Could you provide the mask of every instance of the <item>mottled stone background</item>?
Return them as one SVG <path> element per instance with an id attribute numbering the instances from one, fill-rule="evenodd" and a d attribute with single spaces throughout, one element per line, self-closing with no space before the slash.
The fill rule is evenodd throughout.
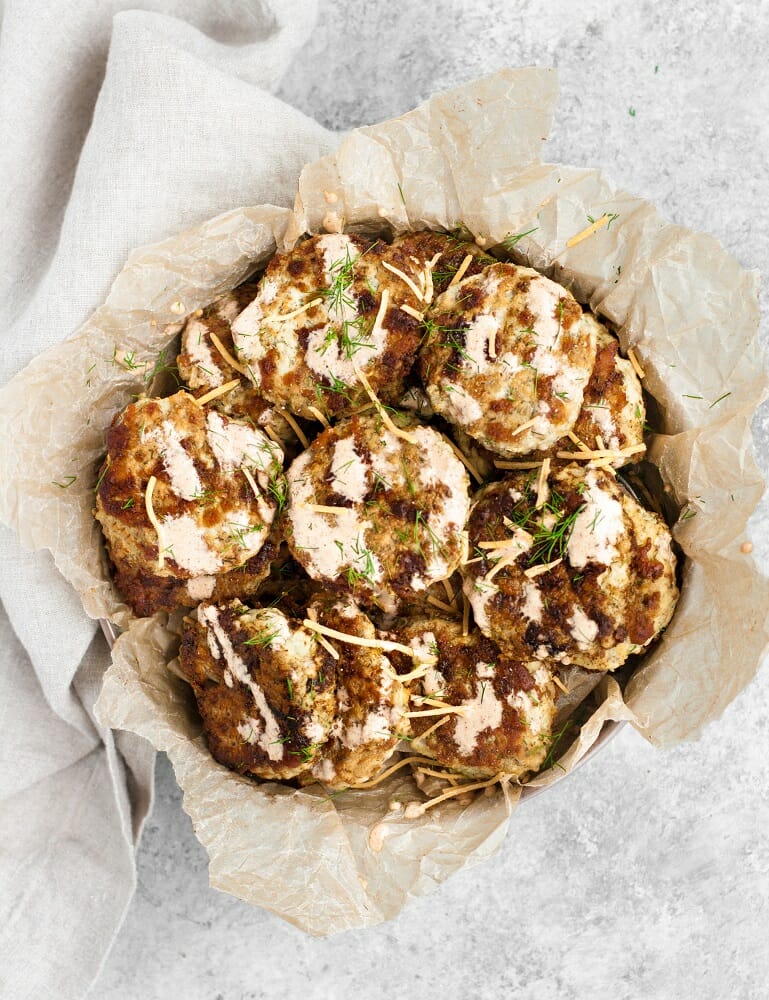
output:
<path id="1" fill-rule="evenodd" d="M 768 772 L 769 670 L 765 670 L 696 743 L 659 753 L 626 729 L 589 766 L 519 810 L 499 856 L 459 876 L 382 928 L 313 941 L 277 918 L 208 888 L 206 856 L 192 834 L 170 767 L 162 757 L 157 772 L 157 801 L 139 853 L 139 887 L 123 930 L 92 995 L 99 1000 L 224 1000 L 280 997 L 435 998 L 503 997 L 518 1000 L 689 1000 L 757 1000 L 769 996 L 769 784 Z M 651 200 L 674 222 L 713 234 L 747 267 L 766 270 L 769 259 L 769 2 L 651 2 L 474 0 L 425 3 L 339 0 L 323 3 L 316 33 L 283 82 L 279 95 L 328 127 L 342 130 L 402 113 L 435 91 L 507 66 L 538 64 L 559 68 L 561 95 L 546 159 L 601 168 L 626 189 Z M 753 521 L 753 538 L 763 567 L 769 567 L 769 503 Z M 769 410 L 765 406 L 755 425 L 762 468 L 769 466 Z"/>

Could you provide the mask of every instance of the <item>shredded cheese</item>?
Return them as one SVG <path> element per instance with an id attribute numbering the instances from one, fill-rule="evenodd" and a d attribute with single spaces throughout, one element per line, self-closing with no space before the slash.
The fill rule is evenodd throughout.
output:
<path id="1" fill-rule="evenodd" d="M 360 368 L 353 361 L 352 363 L 354 372 L 372 401 L 377 408 L 384 424 L 394 435 L 413 445 L 418 443 L 415 435 L 408 432 L 404 431 L 395 424 L 390 417 L 385 408 L 374 392 L 367 378 Z"/>
<path id="2" fill-rule="evenodd" d="M 542 462 L 521 462 L 501 460 L 494 460 L 494 466 L 499 469 L 508 470 L 528 470 L 540 468 Z"/>
<path id="3" fill-rule="evenodd" d="M 576 444 L 581 451 L 585 451 L 589 450 L 586 445 L 573 431 L 569 431 L 568 434 L 569 439 L 575 444 Z"/>
<path id="4" fill-rule="evenodd" d="M 295 317 L 319 304 L 323 301 L 322 297 L 318 296 L 299 307 L 287 313 L 282 314 L 278 314 L 272 317 L 274 320 L 282 322 Z"/>
<path id="5" fill-rule="evenodd" d="M 527 421 L 512 431 L 513 435 L 517 435 L 531 428 L 537 421 L 538 417 L 535 417 Z"/>
<path id="6" fill-rule="evenodd" d="M 432 758 L 425 757 L 421 757 L 417 755 L 402 758 L 402 759 L 375 778 L 349 786 L 348 787 L 352 789 L 367 788 L 375 786 L 405 766 L 418 763 L 433 763 Z"/>
<path id="7" fill-rule="evenodd" d="M 193 398 L 198 405 L 202 406 L 211 401 L 233 390 L 236 386 L 240 385 L 240 379 L 238 378 L 210 391 L 202 396 Z"/>
<path id="8" fill-rule="evenodd" d="M 308 629 L 319 633 L 330 638 L 334 638 L 349 644 L 389 651 L 399 651 L 412 658 L 418 658 L 415 650 L 409 646 L 388 640 L 369 639 L 352 635 L 335 630 L 306 618 L 302 624 Z"/>
<path id="9" fill-rule="evenodd" d="M 458 776 L 447 771 L 441 771 L 425 767 L 417 766 L 416 771 L 420 773 L 447 781 L 453 786 L 457 785 L 459 781 Z"/>
<path id="10" fill-rule="evenodd" d="M 249 369 L 238 362 L 224 346 L 218 336 L 213 332 L 209 330 L 209 336 L 216 349 L 228 364 L 237 371 L 246 376 L 249 376 Z"/>
<path id="11" fill-rule="evenodd" d="M 645 379 L 645 372 L 639 362 L 634 350 L 631 347 L 627 352 L 627 356 L 636 374 L 641 380 Z"/>
<path id="12" fill-rule="evenodd" d="M 457 270 L 451 280 L 448 287 L 451 287 L 459 282 L 462 278 L 467 270 L 473 259 L 473 254 L 467 254 Z"/>
<path id="13" fill-rule="evenodd" d="M 578 244 L 592 235 L 608 224 L 611 220 L 612 216 L 606 213 L 585 229 L 576 234 L 566 241 L 566 247 L 570 248 Z"/>
<path id="14" fill-rule="evenodd" d="M 153 495 L 157 480 L 155 476 L 151 476 L 147 484 L 145 492 L 145 508 L 149 520 L 156 532 L 158 545 L 158 567 L 163 569 L 164 563 L 164 554 L 161 545 L 161 525 L 155 513 L 153 505 Z"/>
<path id="15" fill-rule="evenodd" d="M 424 313 L 417 310 L 407 304 L 403 304 L 399 306 L 402 311 L 414 318 L 418 321 L 422 322 L 424 318 Z"/>
<path id="16" fill-rule="evenodd" d="M 450 604 L 454 604 L 455 600 L 455 594 L 451 585 L 448 579 L 443 579 L 441 582 L 443 586 Z"/>
<path id="17" fill-rule="evenodd" d="M 535 566 L 529 568 L 524 571 L 524 574 L 527 578 L 532 579 L 537 577 L 546 573 L 563 562 L 563 558 L 560 558 L 549 563 Z"/>
<path id="18" fill-rule="evenodd" d="M 427 597 L 427 602 L 441 610 L 453 615 L 457 613 L 456 607 L 452 604 L 448 604 L 431 595 Z"/>
<path id="19" fill-rule="evenodd" d="M 432 271 L 437 262 L 443 253 L 438 251 L 430 261 L 426 262 L 425 267 L 425 287 L 426 289 L 425 300 L 427 304 L 432 303 L 434 296 L 434 287 Z"/>
<path id="20" fill-rule="evenodd" d="M 264 426 L 265 433 L 272 441 L 277 444 L 283 449 L 283 443 L 270 424 Z"/>
<path id="21" fill-rule="evenodd" d="M 340 516 L 349 511 L 349 508 L 337 506 L 325 505 L 310 503 L 305 504 L 301 504 L 301 506 L 315 512 L 332 514 Z"/>
<path id="22" fill-rule="evenodd" d="M 313 414 L 324 427 L 328 429 L 331 426 L 329 421 L 325 415 L 316 407 L 310 404 L 307 408 L 309 412 Z"/>
<path id="23" fill-rule="evenodd" d="M 245 466 L 241 466 L 240 470 L 243 474 L 257 499 L 261 499 L 262 495 L 258 487 L 250 470 Z"/>
<path id="24" fill-rule="evenodd" d="M 536 498 L 535 509 L 540 509 L 547 499 L 548 493 L 547 480 L 550 469 L 550 458 L 545 458 L 540 468 L 537 479 L 536 490 Z"/>
<path id="25" fill-rule="evenodd" d="M 401 279 L 410 289 L 419 301 L 424 301 L 424 295 L 413 281 L 402 271 L 388 262 L 383 262 L 383 267 Z"/>
<path id="26" fill-rule="evenodd" d="M 283 408 L 275 407 L 275 411 L 289 424 L 305 450 L 309 447 L 309 441 L 293 415 Z"/>
<path id="27" fill-rule="evenodd" d="M 566 695 L 570 694 L 570 690 L 556 674 L 553 674 L 552 677 L 553 681 L 558 688 Z"/>
<path id="28" fill-rule="evenodd" d="M 502 774 L 500 773 L 485 781 L 458 785 L 422 804 L 421 809 L 421 813 L 446 800 L 459 795 L 489 787 L 495 784 L 502 782 Z"/>
<path id="29" fill-rule="evenodd" d="M 560 458 L 569 459 L 590 460 L 595 459 L 607 459 L 612 460 L 617 458 L 626 457 L 646 450 L 645 444 L 637 444 L 615 450 L 601 449 L 603 450 L 565 451 L 560 451 L 556 453 L 556 457 Z"/>
<path id="30" fill-rule="evenodd" d="M 481 484 L 485 481 L 473 464 L 454 442 L 447 438 L 446 439 L 448 443 L 456 455 L 468 470 L 475 480 L 480 484 Z"/>
<path id="31" fill-rule="evenodd" d="M 423 741 L 440 727 L 449 721 L 449 717 L 445 716 L 431 726 L 420 735 L 419 735 L 414 738 L 414 742 Z"/>
<path id="32" fill-rule="evenodd" d="M 469 623 L 470 605 L 467 598 L 463 593 L 463 605 L 462 628 L 462 634 L 464 638 L 469 635 Z"/>
<path id="33" fill-rule="evenodd" d="M 405 713 L 405 718 L 412 718 L 431 717 L 441 715 L 449 715 L 451 714 L 466 715 L 466 708 L 462 706 L 446 706 L 441 708 L 434 708 Z"/>

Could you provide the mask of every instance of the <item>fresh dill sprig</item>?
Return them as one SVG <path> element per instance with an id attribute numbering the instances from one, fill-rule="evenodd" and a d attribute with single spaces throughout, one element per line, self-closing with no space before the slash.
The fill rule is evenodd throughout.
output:
<path id="1" fill-rule="evenodd" d="M 516 234 L 509 234 L 503 239 L 502 244 L 508 252 L 512 251 L 518 244 L 521 240 L 537 231 L 539 227 L 533 227 L 532 229 Z"/>

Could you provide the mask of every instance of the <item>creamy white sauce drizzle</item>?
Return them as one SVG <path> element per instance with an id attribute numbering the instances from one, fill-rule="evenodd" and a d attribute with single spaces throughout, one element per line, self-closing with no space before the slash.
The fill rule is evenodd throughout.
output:
<path id="1" fill-rule="evenodd" d="M 267 702 L 263 691 L 250 674 L 246 665 L 235 651 L 230 638 L 220 621 L 218 608 L 211 606 L 200 605 L 198 609 L 198 619 L 215 637 L 233 677 L 250 691 L 263 722 L 254 740 L 271 761 L 281 761 L 284 756 L 284 746 L 279 740 L 281 735 L 278 722 Z"/>
<path id="2" fill-rule="evenodd" d="M 189 356 L 192 368 L 188 383 L 191 388 L 197 388 L 203 385 L 214 388 L 221 386 L 224 382 L 223 374 L 205 338 L 208 332 L 206 324 L 198 319 L 190 319 L 183 335 L 182 350 Z"/>
<path id="3" fill-rule="evenodd" d="M 479 734 L 487 729 L 495 729 L 500 725 L 502 718 L 502 704 L 496 695 L 493 685 L 487 682 L 477 681 L 475 687 L 475 696 L 470 699 L 465 699 L 460 703 L 465 709 L 465 714 L 456 717 L 455 729 L 453 735 L 453 740 L 462 756 L 470 756 L 476 748 Z"/>
<path id="4" fill-rule="evenodd" d="M 170 420 L 166 420 L 159 426 L 145 432 L 144 440 L 151 441 L 157 445 L 171 488 L 177 496 L 187 500 L 192 500 L 202 492 L 202 486 L 194 460 L 183 446 L 180 434 Z"/>
<path id="5" fill-rule="evenodd" d="M 573 567 L 579 569 L 592 562 L 609 566 L 618 554 L 616 544 L 625 531 L 622 504 L 599 486 L 594 471 L 590 469 L 585 476 L 586 488 L 582 497 L 585 507 L 576 518 L 567 547 L 568 559 Z"/>
<path id="6" fill-rule="evenodd" d="M 332 490 L 347 499 L 356 503 L 361 503 L 369 490 L 368 467 L 356 450 L 353 437 L 347 437 L 339 440 L 335 443 L 330 470 L 331 480 L 330 485 Z"/>
<path id="7" fill-rule="evenodd" d="M 586 649 L 595 641 L 599 630 L 598 625 L 594 620 L 590 619 L 580 607 L 575 607 L 572 615 L 568 620 L 571 635 L 577 642 L 580 649 Z"/>
<path id="8" fill-rule="evenodd" d="M 160 521 L 159 548 L 180 567 L 195 576 L 206 576 L 215 574 L 223 567 L 220 554 L 212 550 L 207 543 L 203 532 L 195 518 L 186 514 L 170 517 Z"/>

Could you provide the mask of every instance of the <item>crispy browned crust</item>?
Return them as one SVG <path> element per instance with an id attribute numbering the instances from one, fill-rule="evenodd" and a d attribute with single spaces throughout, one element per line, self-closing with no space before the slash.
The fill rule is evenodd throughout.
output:
<path id="1" fill-rule="evenodd" d="M 226 650 L 216 632 L 196 617 L 186 619 L 180 651 L 180 668 L 193 688 L 210 751 L 217 761 L 236 771 L 268 779 L 288 779 L 308 770 L 315 758 L 318 744 L 327 738 L 335 708 L 335 660 L 323 647 L 311 641 L 309 655 L 300 661 L 284 650 L 249 642 L 264 635 L 265 627 L 241 601 L 235 600 L 221 606 L 201 605 L 203 614 L 213 608 L 232 651 Z M 234 653 L 264 697 L 267 708 L 277 724 L 277 731 L 252 742 L 253 737 L 266 730 L 264 713 L 248 685 L 240 682 L 233 674 L 231 660 Z M 288 618 L 291 631 L 301 630 L 301 622 Z M 308 731 L 309 726 L 318 727 L 319 737 Z M 280 759 L 270 759 L 270 749 L 280 754 Z M 219 652 L 218 658 L 212 654 L 212 647 Z"/>
<path id="2" fill-rule="evenodd" d="M 440 719 L 431 716 L 411 718 L 414 752 L 427 754 L 445 766 L 479 777 L 503 772 L 516 777 L 539 768 L 547 755 L 555 709 L 554 690 L 549 671 L 541 664 L 533 664 L 535 677 L 527 665 L 503 652 L 497 644 L 476 630 L 463 637 L 460 623 L 431 618 L 409 622 L 397 630 L 398 640 L 408 643 L 429 637 L 431 650 L 437 657 L 434 671 L 413 685 L 416 694 L 426 694 L 451 706 L 473 704 L 481 712 L 494 698 L 499 707 L 499 722 L 478 730 L 472 750 L 466 748 L 467 738 L 461 734 L 462 721 L 455 715 L 449 715 L 437 728 L 433 728 Z M 397 652 L 392 659 L 400 671 L 413 670 L 413 662 Z M 434 731 L 424 739 L 419 738 L 432 727 Z M 440 681 L 440 692 L 432 690 Z"/>
<path id="3" fill-rule="evenodd" d="M 617 543 L 617 555 L 609 565 L 599 562 L 572 567 L 567 547 L 557 544 L 548 552 L 546 542 L 536 542 L 490 580 L 486 579 L 498 558 L 477 543 L 511 538 L 510 523 L 525 524 L 529 533 L 536 537 L 537 527 L 548 508 L 535 512 L 535 473 L 517 473 L 480 491 L 473 505 L 468 524 L 471 555 L 481 558 L 465 567 L 465 592 L 474 606 L 476 619 L 483 631 L 520 659 L 553 659 L 597 670 L 613 670 L 657 636 L 672 615 L 678 595 L 669 529 L 659 517 L 644 509 L 619 486 L 615 478 L 603 469 L 587 470 L 572 466 L 552 471 L 547 480 L 551 498 L 557 497 L 558 522 L 566 523 L 584 508 L 585 475 L 594 476 L 604 494 L 620 503 L 622 510 L 622 532 Z M 591 641 L 577 641 L 574 614 L 581 612 L 595 625 L 596 634 Z M 533 578 L 526 578 L 525 570 L 560 559 L 561 563 Z M 529 605 L 540 606 L 534 618 L 524 613 L 529 592 Z M 594 531 L 604 530 L 599 516 Z"/>

